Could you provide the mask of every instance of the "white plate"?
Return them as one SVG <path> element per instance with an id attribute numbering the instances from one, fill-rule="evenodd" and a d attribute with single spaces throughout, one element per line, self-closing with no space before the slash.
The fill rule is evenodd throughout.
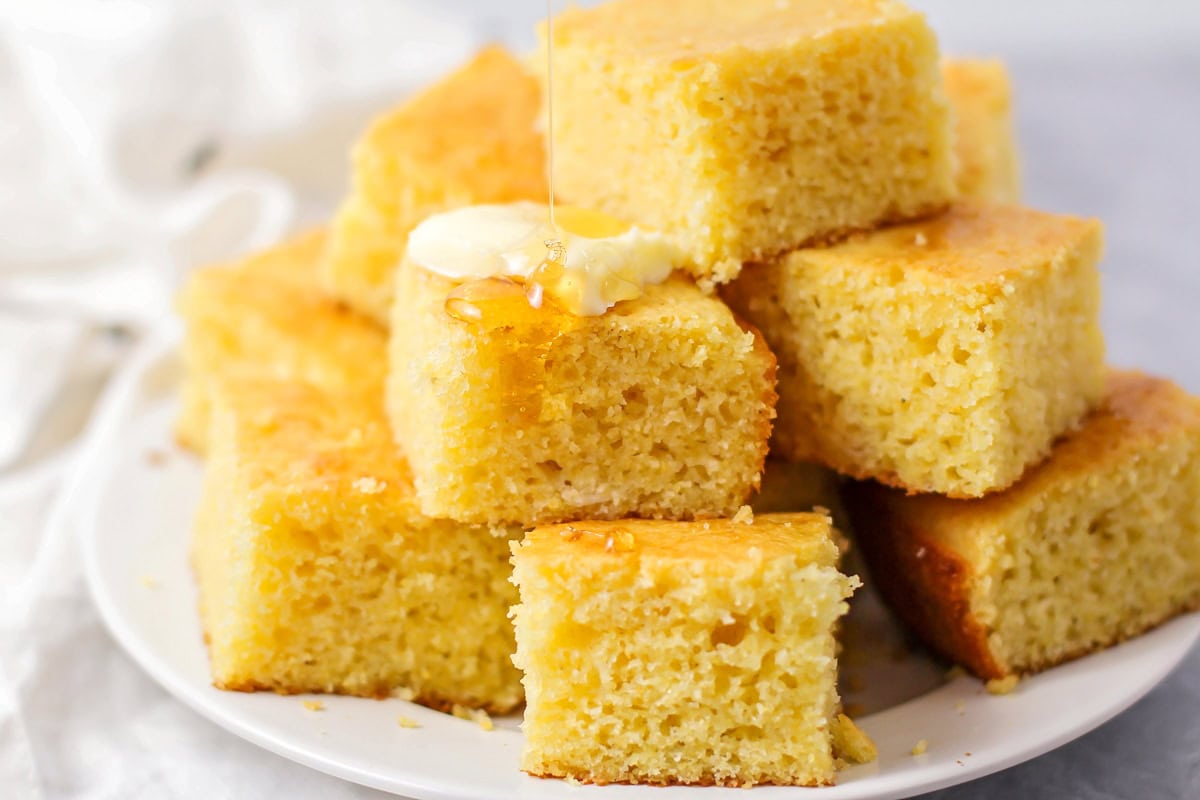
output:
<path id="1" fill-rule="evenodd" d="M 200 483 L 201 463 L 173 443 L 175 365 L 172 333 L 145 347 L 111 389 L 89 438 L 83 486 L 96 487 L 80 500 L 84 504 L 83 551 L 92 594 L 112 634 L 155 681 L 199 713 L 260 746 L 317 769 L 365 785 L 418 798 L 656 798 L 746 798 L 744 791 L 714 788 L 581 787 L 526 777 L 517 768 L 521 739 L 515 718 L 498 719 L 495 732 L 400 700 L 378 701 L 325 695 L 323 712 L 307 711 L 300 697 L 222 692 L 211 687 L 188 560 L 189 530 Z M 873 712 L 859 720 L 879 745 L 879 761 L 842 772 L 837 787 L 814 789 L 767 787 L 754 790 L 755 800 L 784 797 L 812 799 L 902 797 L 962 782 L 1014 765 L 1065 743 L 1100 725 L 1144 695 L 1180 662 L 1200 634 L 1200 616 L 1188 615 L 1134 641 L 1023 681 L 1012 695 L 993 697 L 971 678 L 946 679 L 940 666 L 904 647 L 902 636 L 867 594 L 852 612 L 844 664 L 859 673 L 844 683 L 863 683 L 871 689 L 845 698 Z M 401 714 L 419 721 L 420 729 L 404 729 L 396 721 Z M 919 738 L 929 741 L 926 754 L 914 757 L 909 753 Z"/>

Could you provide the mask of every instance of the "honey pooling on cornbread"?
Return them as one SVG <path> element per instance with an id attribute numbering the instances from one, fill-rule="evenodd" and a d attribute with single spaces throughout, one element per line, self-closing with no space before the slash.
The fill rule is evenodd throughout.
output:
<path id="1" fill-rule="evenodd" d="M 1006 491 L 977 500 L 958 501 L 930 495 L 911 496 L 868 483 L 850 485 L 845 501 L 873 580 L 893 610 L 935 650 L 987 680 L 1040 670 L 1132 637 L 1180 613 L 1200 607 L 1200 401 L 1168 381 L 1130 372 L 1110 373 L 1103 404 L 1076 430 L 1057 443 L 1049 458 Z"/>
<path id="2" fill-rule="evenodd" d="M 676 250 L 660 235 L 584 210 L 559 208 L 559 233 L 564 249 L 561 274 L 550 266 L 545 241 L 545 205 L 473 206 L 430 218 L 415 229 L 397 276 L 389 359 L 388 400 L 397 441 L 411 461 L 423 510 L 428 514 L 471 522 L 531 524 L 585 518 L 730 516 L 757 487 L 774 411 L 774 360 L 756 332 L 743 326 L 727 307 L 681 276 L 670 277 Z M 530 282 L 537 277 L 545 284 L 530 303 Z"/>
<path id="3" fill-rule="evenodd" d="M 530 284 L 504 277 L 492 277 L 473 280 L 455 287 L 446 295 L 445 308 L 447 314 L 482 335 L 492 336 L 495 343 L 496 379 L 494 384 L 481 390 L 492 396 L 504 421 L 518 427 L 536 422 L 540 415 L 545 384 L 546 361 L 556 340 L 575 325 L 575 316 L 561 309 L 554 300 L 538 296 L 536 307 L 530 298 Z"/>
<path id="4" fill-rule="evenodd" d="M 802 249 L 773 262 L 751 265 L 722 294 L 732 307 L 761 330 L 779 359 L 779 414 L 773 446 L 778 456 L 821 463 L 847 475 L 876 480 L 912 491 L 972 497 L 1003 489 L 1049 453 L 1052 441 L 1075 426 L 1103 394 L 1104 346 L 1099 321 L 1101 225 L 1094 220 L 963 201 L 936 218 L 858 235 L 831 247 Z"/>
<path id="5" fill-rule="evenodd" d="M 513 613 L 527 696 L 521 769 L 536 775 L 566 777 L 593 783 L 714 784 L 747 786 L 762 783 L 814 785 L 833 783 L 832 723 L 837 709 L 835 624 L 857 582 L 837 570 L 838 551 L 828 517 L 817 514 L 756 515 L 750 523 L 715 520 L 688 523 L 644 521 L 582 522 L 536 529 L 513 548 L 514 575 L 522 600 Z"/>

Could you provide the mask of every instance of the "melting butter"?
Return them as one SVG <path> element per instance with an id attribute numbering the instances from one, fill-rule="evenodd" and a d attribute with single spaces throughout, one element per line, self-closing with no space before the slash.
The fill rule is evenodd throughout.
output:
<path id="1" fill-rule="evenodd" d="M 660 234 L 631 226 L 599 212 L 561 206 L 556 209 L 556 226 L 550 226 L 547 205 L 530 202 L 469 206 L 430 217 L 416 227 L 408 237 L 407 258 L 417 266 L 458 281 L 505 277 L 518 279 L 526 285 L 528 301 L 536 307 L 545 294 L 576 315 L 601 315 L 618 302 L 640 297 L 646 285 L 661 283 L 682 260 L 681 253 Z"/>

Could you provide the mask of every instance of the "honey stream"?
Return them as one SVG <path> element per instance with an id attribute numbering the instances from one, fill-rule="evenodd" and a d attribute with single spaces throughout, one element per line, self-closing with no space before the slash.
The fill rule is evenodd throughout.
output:
<path id="1" fill-rule="evenodd" d="M 547 362 L 556 341 L 578 322 L 577 318 L 560 305 L 546 289 L 561 285 L 565 275 L 566 252 L 555 219 L 554 172 L 553 57 L 552 0 L 547 0 L 546 11 L 547 40 L 546 87 L 547 127 L 547 169 L 549 227 L 537 227 L 519 247 L 524 248 L 544 246 L 546 255 L 528 278 L 491 277 L 469 281 L 458 286 L 447 295 L 444 307 L 448 316 L 474 327 L 477 336 L 486 337 L 488 350 L 493 353 L 498 367 L 497 383 L 494 389 L 506 422 L 524 427 L 539 421 L 546 387 Z"/>

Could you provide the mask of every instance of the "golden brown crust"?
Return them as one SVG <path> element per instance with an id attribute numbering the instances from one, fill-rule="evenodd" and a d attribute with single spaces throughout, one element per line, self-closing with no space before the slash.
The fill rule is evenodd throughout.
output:
<path id="1" fill-rule="evenodd" d="M 221 690 L 248 693 L 268 691 L 285 696 L 305 694 L 327 694 L 381 700 L 393 698 L 398 687 L 380 684 L 359 689 L 340 687 L 333 689 L 300 685 L 284 685 L 250 680 L 244 681 L 225 681 L 213 680 L 213 686 Z M 499 704 L 492 702 L 481 703 L 478 698 L 463 695 L 457 696 L 440 695 L 433 693 L 423 692 L 412 695 L 411 702 L 445 713 L 451 713 L 455 706 L 481 709 L 491 714 L 501 715 L 509 713 L 522 706 L 521 700 L 510 704 Z"/>
<path id="2" fill-rule="evenodd" d="M 800 782 L 777 781 L 769 779 L 755 781 L 732 778 L 717 779 L 710 774 L 695 781 L 686 782 L 667 778 L 663 779 L 611 780 L 585 773 L 571 774 L 556 774 L 549 772 L 538 772 L 522 769 L 528 775 L 542 779 L 563 779 L 583 784 L 599 786 L 614 785 L 679 786 L 692 786 L 738 788 L 751 788 L 755 786 L 795 786 L 814 787 L 835 785 L 836 780 Z"/>
<path id="3" fill-rule="evenodd" d="M 993 657 L 988 644 L 988 631 L 971 613 L 969 595 L 970 565 L 956 554 L 891 512 L 889 505 L 890 490 L 869 482 L 848 482 L 843 489 L 846 505 L 873 584 L 896 615 L 933 650 L 943 657 L 962 665 L 983 679 L 1002 678 L 1011 672 Z"/>

